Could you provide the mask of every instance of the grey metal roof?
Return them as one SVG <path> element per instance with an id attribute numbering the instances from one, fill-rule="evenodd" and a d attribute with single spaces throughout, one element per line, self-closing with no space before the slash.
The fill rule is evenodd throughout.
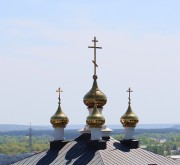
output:
<path id="1" fill-rule="evenodd" d="M 159 155 L 153 153 L 140 148 L 134 149 L 130 149 L 124 146 L 118 141 L 112 138 L 111 138 L 106 142 L 107 146 L 107 148 L 103 150 L 92 150 L 88 148 L 86 144 L 87 140 L 80 138 L 78 138 L 73 141 L 71 141 L 64 146 L 60 151 L 56 150 L 50 150 L 39 153 L 15 163 L 12 165 L 65 165 L 69 164 L 80 165 L 113 165 L 146 165 L 150 164 L 165 165 L 180 165 L 180 163 L 170 158 L 167 158 L 163 156 Z"/>

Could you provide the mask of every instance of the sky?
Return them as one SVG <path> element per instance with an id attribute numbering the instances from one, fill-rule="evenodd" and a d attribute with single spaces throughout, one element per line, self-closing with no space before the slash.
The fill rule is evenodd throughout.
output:
<path id="1" fill-rule="evenodd" d="M 61 105 L 64 112 L 69 118 L 69 124 L 85 124 L 88 113 L 87 107 L 83 104 L 83 97 L 91 88 L 93 81 L 93 50 L 87 47 L 93 45 L 92 40 L 95 35 L 98 40 L 97 46 L 102 46 L 102 50 L 97 50 L 97 62 L 98 66 L 97 71 L 99 88 L 105 93 L 108 99 L 107 103 L 104 107 L 103 114 L 106 120 L 106 124 L 120 124 L 120 117 L 126 112 L 128 105 L 128 95 L 127 90 L 130 86 L 134 92 L 131 95 L 133 110 L 139 118 L 139 124 L 180 124 L 180 21 L 180 0 L 125 0 L 93 0 L 89 1 L 77 0 L 37 0 L 7 0 L 9 1 L 0 0 L 0 113 L 0 124 L 18 124 L 29 125 L 30 121 L 34 125 L 50 125 L 50 117 L 54 114 L 57 109 L 58 103 L 58 95 L 56 91 L 59 86 L 63 90 L 61 97 Z"/>

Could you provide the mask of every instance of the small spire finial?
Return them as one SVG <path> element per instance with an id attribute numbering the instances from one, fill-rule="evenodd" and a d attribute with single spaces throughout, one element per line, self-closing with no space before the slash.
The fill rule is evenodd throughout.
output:
<path id="1" fill-rule="evenodd" d="M 94 60 L 92 61 L 94 64 L 94 74 L 93 78 L 96 79 L 97 79 L 96 72 L 96 67 L 98 67 L 97 63 L 96 62 L 96 49 L 102 49 L 102 47 L 98 47 L 96 46 L 96 42 L 98 42 L 98 39 L 97 41 L 95 36 L 93 41 L 92 39 L 92 42 L 94 42 L 94 46 L 88 46 L 88 48 L 94 48 Z"/>
<path id="2" fill-rule="evenodd" d="M 30 122 L 29 135 L 29 150 L 31 154 L 32 152 L 32 131 L 31 122 Z"/>
<path id="3" fill-rule="evenodd" d="M 61 99 L 60 98 L 60 93 L 63 92 L 60 87 L 55 91 L 58 92 L 59 95 L 58 100 L 59 100 L 58 104 L 60 105 L 61 101 L 60 103 Z"/>
<path id="4" fill-rule="evenodd" d="M 130 96 L 131 92 L 133 92 L 129 86 L 129 89 L 127 91 L 129 94 L 129 99 L 128 97 L 129 101 L 128 103 L 129 103 L 130 106 L 131 102 L 131 94 Z"/>

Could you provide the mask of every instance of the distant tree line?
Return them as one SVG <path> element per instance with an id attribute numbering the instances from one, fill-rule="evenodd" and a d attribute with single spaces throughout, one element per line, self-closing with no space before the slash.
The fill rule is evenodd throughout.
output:
<path id="1" fill-rule="evenodd" d="M 136 129 L 135 136 L 136 139 L 139 139 L 140 143 L 141 146 L 150 151 L 163 155 L 169 155 L 173 153 L 171 152 L 177 151 L 178 147 L 180 147 L 180 130 L 174 129 L 141 129 Z M 29 140 L 29 132 L 28 130 L 26 131 L 18 131 L 0 132 L 0 153 L 3 154 L 12 154 L 10 155 L 16 154 L 14 155 L 20 154 L 27 153 L 30 151 Z M 49 149 L 49 141 L 53 140 L 53 131 L 51 130 L 32 130 L 32 151 L 34 152 L 38 152 Z M 76 138 L 81 134 L 76 130 L 72 130 L 66 129 L 65 132 L 65 137 L 67 140 L 71 140 Z M 124 131 L 123 129 L 119 129 L 117 130 L 113 130 L 112 135 L 114 138 L 119 139 L 123 139 L 124 135 Z"/>
<path id="2" fill-rule="evenodd" d="M 137 134 L 135 135 L 135 139 L 138 139 L 141 147 L 147 150 L 164 156 L 180 154 L 180 133 L 178 132 L 165 132 L 161 133 L 147 133 Z M 118 134 L 113 136 L 115 138 L 118 140 L 119 140 L 123 139 L 124 135 L 122 134 Z"/>

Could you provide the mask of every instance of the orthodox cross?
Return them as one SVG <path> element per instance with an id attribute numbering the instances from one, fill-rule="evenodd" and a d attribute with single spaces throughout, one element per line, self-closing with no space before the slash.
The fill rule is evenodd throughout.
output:
<path id="1" fill-rule="evenodd" d="M 63 92 L 60 87 L 55 91 L 58 92 L 59 95 L 58 100 L 59 100 L 58 104 L 60 105 L 60 101 L 61 101 L 60 97 L 60 93 Z"/>
<path id="2" fill-rule="evenodd" d="M 129 94 L 129 99 L 128 97 L 129 101 L 128 103 L 129 103 L 130 106 L 131 102 L 131 97 L 130 96 L 131 92 L 133 92 L 130 88 L 129 86 L 129 89 L 127 91 Z"/>
<path id="3" fill-rule="evenodd" d="M 97 63 L 96 62 L 96 49 L 102 49 L 102 47 L 98 47 L 96 46 L 96 42 L 98 42 L 98 39 L 97 41 L 95 36 L 93 41 L 92 39 L 92 42 L 94 42 L 94 46 L 88 46 L 88 48 L 94 48 L 94 60 L 92 61 L 94 64 L 94 75 L 96 75 L 96 67 L 98 67 Z"/>

